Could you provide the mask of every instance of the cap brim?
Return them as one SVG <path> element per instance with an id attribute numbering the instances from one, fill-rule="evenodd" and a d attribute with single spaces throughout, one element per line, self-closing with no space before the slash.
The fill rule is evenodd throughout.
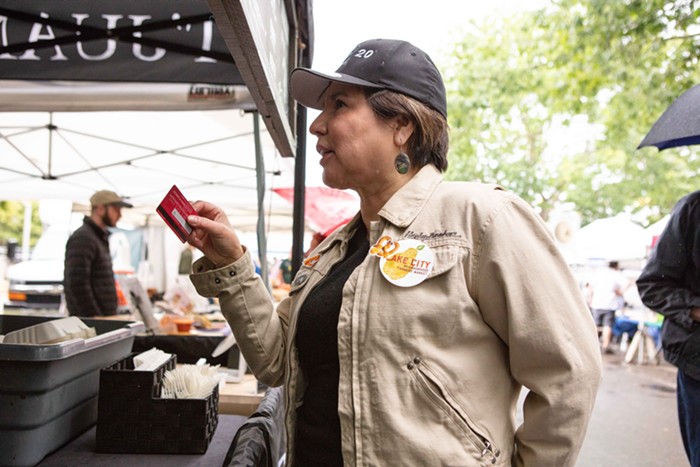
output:
<path id="1" fill-rule="evenodd" d="M 297 68 L 292 71 L 290 79 L 291 94 L 293 98 L 306 107 L 321 110 L 323 107 L 323 97 L 325 92 L 332 82 L 335 82 L 359 86 L 380 89 L 384 87 L 374 83 L 349 75 L 338 73 L 326 74 L 313 70 L 305 68 Z"/>
<path id="2" fill-rule="evenodd" d="M 127 202 L 123 201 L 118 201 L 120 202 L 109 203 L 111 204 L 120 207 L 129 208 L 133 208 L 133 205 Z"/>

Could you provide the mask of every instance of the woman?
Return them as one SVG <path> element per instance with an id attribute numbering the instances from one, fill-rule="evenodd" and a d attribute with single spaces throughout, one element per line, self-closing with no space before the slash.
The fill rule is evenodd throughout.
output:
<path id="1" fill-rule="evenodd" d="M 244 355 L 258 379 L 269 385 L 285 385 L 289 465 L 364 465 L 370 466 L 573 465 L 580 449 L 600 379 L 601 365 L 595 328 L 576 283 L 538 216 L 519 198 L 493 185 L 443 181 L 440 173 L 447 168 L 447 116 L 445 90 L 440 74 L 426 53 L 408 43 L 394 40 L 371 40 L 358 45 L 334 74 L 328 76 L 306 69 L 294 69 L 291 78 L 291 94 L 303 105 L 322 110 L 309 129 L 317 138 L 324 183 L 333 188 L 355 190 L 361 198 L 361 210 L 351 222 L 326 238 L 303 264 L 292 283 L 290 295 L 275 311 L 262 283 L 253 275 L 250 255 L 239 242 L 222 210 L 206 202 L 193 203 L 199 215 L 187 219 L 195 229 L 189 240 L 207 255 L 195 265 L 192 279 L 201 295 L 217 296 Z M 523 424 L 516 431 L 515 408 L 522 386 L 530 390 L 525 400 Z"/>

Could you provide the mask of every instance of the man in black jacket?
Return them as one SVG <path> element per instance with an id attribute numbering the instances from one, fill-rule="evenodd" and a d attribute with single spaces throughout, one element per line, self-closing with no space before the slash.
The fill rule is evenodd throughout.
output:
<path id="1" fill-rule="evenodd" d="M 693 467 L 700 467 L 700 191 L 696 191 L 680 200 L 675 206 L 667 226 L 660 237 L 653 253 L 637 281 L 637 286 L 643 302 L 647 307 L 664 315 L 661 336 L 665 360 L 678 367 L 677 390 L 678 413 L 682 437 L 687 455 Z"/>
<path id="2" fill-rule="evenodd" d="M 121 207 L 133 207 L 116 193 L 106 190 L 100 190 L 91 197 L 91 215 L 84 217 L 83 225 L 75 231 L 67 241 L 65 256 L 64 277 L 64 291 L 69 315 L 85 317 L 112 315 L 117 313 L 117 297 L 109 245 L 109 234 L 108 227 L 114 227 L 121 217 Z"/>

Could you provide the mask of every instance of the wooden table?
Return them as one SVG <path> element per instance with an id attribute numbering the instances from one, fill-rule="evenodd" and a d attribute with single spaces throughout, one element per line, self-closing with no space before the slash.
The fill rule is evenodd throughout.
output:
<path id="1" fill-rule="evenodd" d="M 223 388 L 220 388 L 219 399 L 219 414 L 228 414 L 248 416 L 254 412 L 262 399 L 264 392 L 258 392 L 258 383 L 255 377 L 251 374 L 246 374 L 240 383 L 226 383 Z"/>

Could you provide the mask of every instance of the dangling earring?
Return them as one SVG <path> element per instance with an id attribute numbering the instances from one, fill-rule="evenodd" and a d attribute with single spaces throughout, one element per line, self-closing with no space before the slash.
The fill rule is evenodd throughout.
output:
<path id="1" fill-rule="evenodd" d="M 404 175 L 408 173 L 410 169 L 411 163 L 408 155 L 402 151 L 395 157 L 395 169 L 399 174 Z"/>

